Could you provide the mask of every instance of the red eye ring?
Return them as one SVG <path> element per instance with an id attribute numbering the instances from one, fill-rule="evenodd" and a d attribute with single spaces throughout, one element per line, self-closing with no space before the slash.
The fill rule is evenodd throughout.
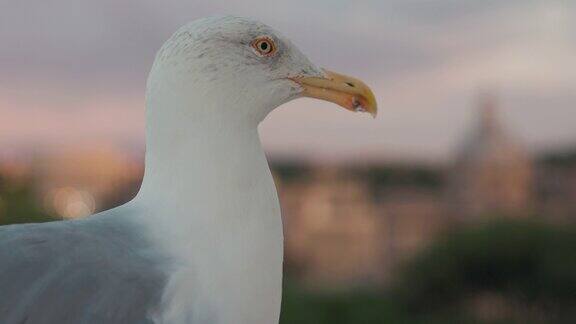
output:
<path id="1" fill-rule="evenodd" d="M 255 39 L 251 42 L 251 47 L 255 50 L 257 54 L 261 56 L 268 57 L 275 55 L 277 50 L 275 42 L 269 37 L 263 36 L 265 37 L 259 37 Z"/>

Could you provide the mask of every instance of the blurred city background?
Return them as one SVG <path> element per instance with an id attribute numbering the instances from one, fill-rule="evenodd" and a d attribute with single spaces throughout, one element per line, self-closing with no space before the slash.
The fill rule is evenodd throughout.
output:
<path id="1" fill-rule="evenodd" d="M 375 121 L 319 101 L 301 99 L 278 108 L 259 128 L 278 187 L 285 225 L 286 271 L 282 323 L 576 323 L 576 68 L 576 3 L 568 1 L 345 1 L 235 2 L 223 0 L 201 3 L 175 1 L 60 1 L 0 3 L 0 224 L 39 222 L 84 217 L 126 202 L 137 193 L 142 176 L 144 147 L 144 83 L 156 50 L 175 28 L 192 19 L 212 14 L 230 13 L 258 18 L 290 37 L 316 64 L 359 77 L 373 87 L 381 113 Z"/>

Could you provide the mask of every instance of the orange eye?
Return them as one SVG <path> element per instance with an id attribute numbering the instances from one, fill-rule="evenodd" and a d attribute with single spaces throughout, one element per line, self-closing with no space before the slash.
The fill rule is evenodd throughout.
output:
<path id="1" fill-rule="evenodd" d="M 251 46 L 256 50 L 257 54 L 268 57 L 274 55 L 276 52 L 276 46 L 274 42 L 271 38 L 267 37 L 260 37 L 258 38 L 257 38 L 251 42 Z"/>

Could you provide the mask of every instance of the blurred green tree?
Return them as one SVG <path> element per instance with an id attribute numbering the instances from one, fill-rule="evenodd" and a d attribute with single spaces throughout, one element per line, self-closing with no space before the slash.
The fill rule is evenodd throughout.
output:
<path id="1" fill-rule="evenodd" d="M 306 290 L 298 289 L 298 285 L 292 284 L 288 281 L 283 291 L 283 300 L 280 324 L 291 324 L 295 323 L 302 324 L 357 324 L 407 323 L 398 311 L 399 307 L 382 293 L 371 291 L 366 291 L 331 293 L 312 293 Z"/>
<path id="2" fill-rule="evenodd" d="M 457 318 L 461 321 L 492 323 L 576 323 L 576 228 L 572 226 L 557 226 L 534 221 L 503 221 L 452 231 L 403 267 L 394 290 L 394 298 L 402 304 L 405 312 L 421 319 L 428 318 L 444 319 L 451 323 L 450 319 Z"/>
<path id="3" fill-rule="evenodd" d="M 19 179 L 19 181 L 11 181 L 9 178 L 0 176 L 0 225 L 4 225 L 22 223 L 29 223 L 53 221 L 55 219 L 45 212 L 34 197 L 32 189 L 32 185 L 30 181 L 25 179 Z"/>

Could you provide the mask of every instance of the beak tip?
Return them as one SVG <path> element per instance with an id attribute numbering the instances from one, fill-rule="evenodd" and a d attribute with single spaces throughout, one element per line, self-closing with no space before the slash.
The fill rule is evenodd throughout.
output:
<path id="1" fill-rule="evenodd" d="M 377 111 L 376 109 L 372 109 L 367 111 L 374 120 L 377 116 Z"/>
<path id="2" fill-rule="evenodd" d="M 358 79 L 342 75 L 322 68 L 323 76 L 317 77 L 303 76 L 292 80 L 299 84 L 303 89 L 302 95 L 305 96 L 329 101 L 337 104 L 353 112 L 368 112 L 375 120 L 377 113 L 377 106 L 376 99 L 371 89 L 365 83 Z"/>

